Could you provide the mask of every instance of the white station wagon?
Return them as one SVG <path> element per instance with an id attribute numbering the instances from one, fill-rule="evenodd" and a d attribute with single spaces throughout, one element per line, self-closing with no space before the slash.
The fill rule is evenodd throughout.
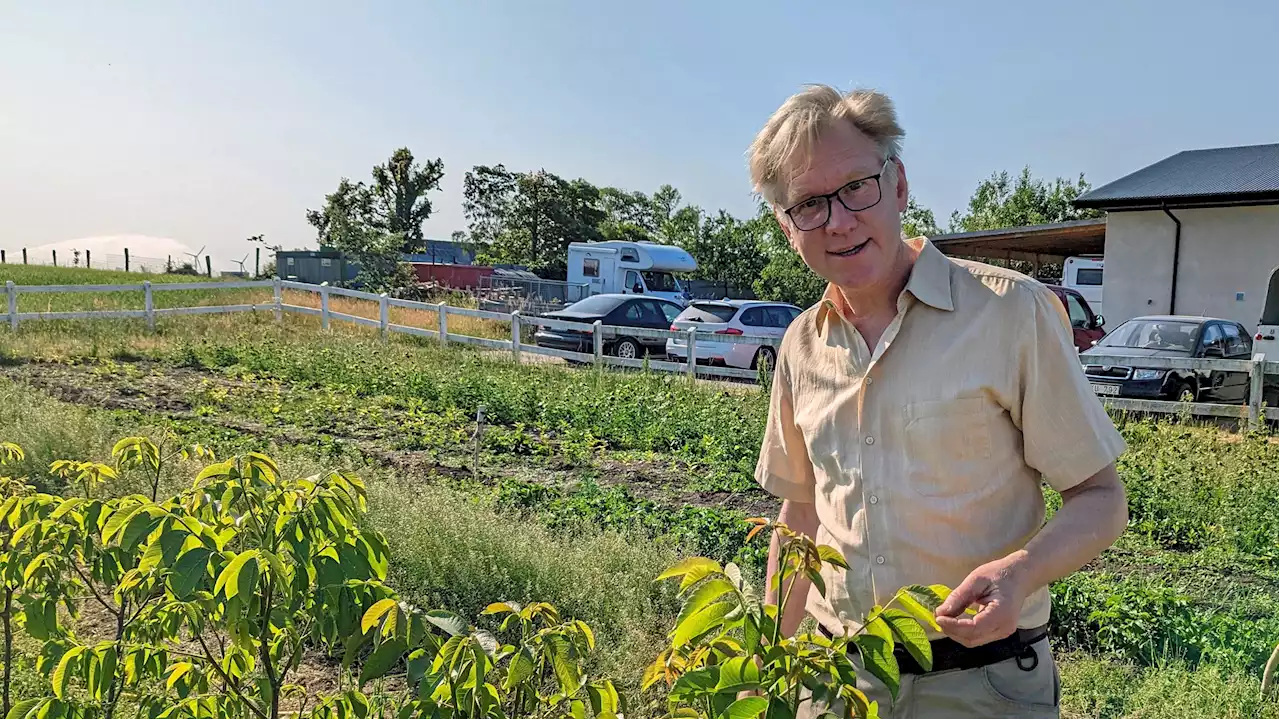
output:
<path id="1" fill-rule="evenodd" d="M 772 368 L 776 358 L 776 348 L 762 344 L 746 344 L 717 341 L 717 336 L 761 336 L 781 339 L 787 327 L 803 311 L 796 306 L 785 303 L 750 300 L 694 300 L 679 315 L 671 325 L 671 330 L 684 332 L 693 327 L 697 329 L 696 346 L 696 361 L 701 364 L 714 364 L 743 369 Z M 688 341 L 683 338 L 667 340 L 666 353 L 675 361 L 688 361 Z"/>

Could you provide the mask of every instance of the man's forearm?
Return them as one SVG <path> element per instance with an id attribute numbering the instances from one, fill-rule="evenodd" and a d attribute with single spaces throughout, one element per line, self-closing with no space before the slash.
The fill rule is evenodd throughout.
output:
<path id="1" fill-rule="evenodd" d="M 1023 549 L 1011 556 L 1011 568 L 1018 576 L 1019 583 L 1029 591 L 1046 585 L 1072 573 L 1094 559 L 1123 533 L 1128 520 L 1125 492 L 1114 466 L 1110 465 L 1099 473 L 1062 494 L 1063 504 L 1053 517 Z"/>
<path id="2" fill-rule="evenodd" d="M 805 615 L 805 604 L 811 585 L 810 580 L 802 574 L 795 574 L 788 578 L 787 582 L 780 587 L 782 596 L 786 597 L 789 589 L 786 608 L 781 618 L 781 632 L 783 636 L 791 636 L 798 628 Z M 819 524 L 814 504 L 788 501 L 783 502 L 778 521 L 786 525 L 792 530 L 816 539 Z M 772 581 L 780 556 L 780 537 L 775 533 L 770 542 L 766 578 L 765 603 L 778 605 L 783 599 L 772 587 Z"/>

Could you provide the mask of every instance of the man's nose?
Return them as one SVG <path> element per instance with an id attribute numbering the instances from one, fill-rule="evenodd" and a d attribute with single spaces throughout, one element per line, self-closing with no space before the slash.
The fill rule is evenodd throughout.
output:
<path id="1" fill-rule="evenodd" d="M 838 234 L 846 233 L 855 229 L 860 225 L 860 219 L 856 213 L 849 210 L 840 202 L 832 197 L 831 202 L 830 217 L 827 226 L 827 231 Z"/>

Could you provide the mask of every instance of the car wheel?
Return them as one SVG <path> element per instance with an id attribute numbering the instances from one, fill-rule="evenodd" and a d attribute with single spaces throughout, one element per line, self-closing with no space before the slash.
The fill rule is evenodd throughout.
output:
<path id="1" fill-rule="evenodd" d="M 761 346 L 757 351 L 751 365 L 751 369 L 758 369 L 762 368 L 771 373 L 776 363 L 776 352 L 772 347 L 766 346 Z"/>
<path id="2" fill-rule="evenodd" d="M 616 357 L 627 359 L 638 359 L 641 355 L 642 351 L 638 342 L 629 338 L 625 338 L 616 343 L 614 349 L 614 353 Z"/>
<path id="3" fill-rule="evenodd" d="M 1190 395 L 1192 403 L 1198 401 L 1196 390 L 1194 384 L 1189 380 L 1181 380 L 1176 384 L 1174 394 L 1172 398 L 1173 401 L 1181 401 L 1185 395 Z"/>

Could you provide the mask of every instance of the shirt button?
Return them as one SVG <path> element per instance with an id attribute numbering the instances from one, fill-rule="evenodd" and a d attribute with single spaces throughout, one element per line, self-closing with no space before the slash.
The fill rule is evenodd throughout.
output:
<path id="1" fill-rule="evenodd" d="M 873 505 L 878 503 L 878 497 L 875 495 L 870 495 L 869 500 L 870 504 L 874 504 Z"/>
<path id="2" fill-rule="evenodd" d="M 883 556 L 877 556 L 876 559 L 876 563 L 879 564 L 883 564 L 885 560 Z"/>
<path id="3" fill-rule="evenodd" d="M 873 381 L 872 377 L 869 376 L 865 378 L 864 382 L 866 385 L 870 385 L 874 382 Z"/>
<path id="4" fill-rule="evenodd" d="M 865 442 L 869 446 L 874 444 L 875 440 L 873 436 L 870 436 L 866 437 Z"/>

